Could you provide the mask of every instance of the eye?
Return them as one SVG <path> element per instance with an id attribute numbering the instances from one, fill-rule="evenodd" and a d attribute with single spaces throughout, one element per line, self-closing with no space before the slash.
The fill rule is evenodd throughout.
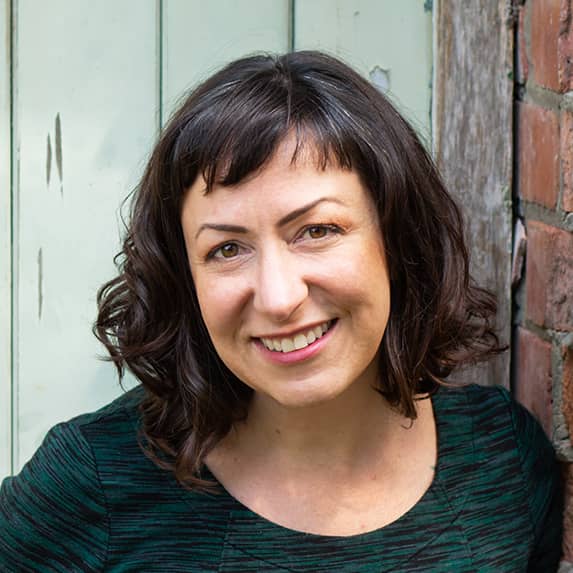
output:
<path id="1" fill-rule="evenodd" d="M 239 247 L 237 243 L 230 242 L 222 245 L 211 251 L 208 255 L 208 259 L 220 258 L 229 259 L 236 257 L 239 253 Z"/>
<path id="2" fill-rule="evenodd" d="M 306 232 L 310 238 L 314 239 L 318 239 L 324 237 L 328 233 L 328 229 L 326 227 L 322 226 L 312 226 L 307 229 Z"/>
<path id="3" fill-rule="evenodd" d="M 332 234 L 337 234 L 341 231 L 337 226 L 333 225 L 328 225 L 323 224 L 319 225 L 312 225 L 305 228 L 301 234 L 301 239 L 309 239 L 316 240 L 324 238 Z"/>

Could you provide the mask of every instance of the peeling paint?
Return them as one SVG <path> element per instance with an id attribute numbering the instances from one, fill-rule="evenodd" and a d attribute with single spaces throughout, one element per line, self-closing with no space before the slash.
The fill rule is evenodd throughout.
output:
<path id="1" fill-rule="evenodd" d="M 369 73 L 369 78 L 373 85 L 379 90 L 384 93 L 390 90 L 390 70 L 381 68 L 380 66 L 376 65 L 371 70 Z"/>
<path id="2" fill-rule="evenodd" d="M 51 174 L 52 154 L 52 148 L 50 135 L 48 133 L 47 140 L 47 147 L 46 170 L 46 181 L 48 186 L 49 186 Z"/>
<path id="3" fill-rule="evenodd" d="M 432 12 L 433 10 L 433 0 L 425 0 L 424 3 L 424 11 L 427 12 Z"/>
<path id="4" fill-rule="evenodd" d="M 512 267 L 511 282 L 512 288 L 516 288 L 521 280 L 522 279 L 524 262 L 526 252 L 527 240 L 526 231 L 521 219 L 518 218 L 514 226 L 514 233 L 512 255 Z"/>
<path id="5" fill-rule="evenodd" d="M 60 183 L 60 191 L 63 195 L 63 170 L 62 147 L 61 122 L 59 113 L 57 113 L 55 120 L 55 152 L 56 164 L 58 172 Z"/>
<path id="6" fill-rule="evenodd" d="M 37 259 L 38 277 L 38 317 L 39 321 L 42 317 L 43 303 L 43 256 L 42 247 L 38 251 Z"/>

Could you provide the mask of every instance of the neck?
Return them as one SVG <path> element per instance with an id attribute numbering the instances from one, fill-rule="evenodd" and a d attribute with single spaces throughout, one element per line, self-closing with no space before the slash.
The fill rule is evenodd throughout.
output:
<path id="1" fill-rule="evenodd" d="M 372 459 L 372 454 L 379 454 L 384 445 L 389 445 L 390 439 L 403 429 L 409 427 L 410 422 L 391 408 L 383 397 L 368 384 L 354 384 L 341 395 L 324 403 L 294 408 L 283 406 L 267 396 L 255 394 L 252 402 L 247 420 L 238 426 L 229 437 L 229 446 L 242 455 L 278 467 L 287 467 L 293 471 L 302 466 L 307 471 L 314 466 L 318 471 L 326 465 L 330 468 L 355 468 Z"/>

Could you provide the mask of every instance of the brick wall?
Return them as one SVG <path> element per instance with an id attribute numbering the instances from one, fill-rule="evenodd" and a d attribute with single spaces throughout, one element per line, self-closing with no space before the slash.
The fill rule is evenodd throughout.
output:
<path id="1" fill-rule="evenodd" d="M 566 503 L 564 553 L 566 561 L 573 563 L 573 193 L 573 0 L 526 0 L 517 4 L 516 119 L 515 159 L 515 213 L 526 229 L 526 250 L 524 276 L 516 282 L 514 295 L 513 382 L 516 395 L 538 418 L 553 441 L 564 466 L 568 493 Z"/>

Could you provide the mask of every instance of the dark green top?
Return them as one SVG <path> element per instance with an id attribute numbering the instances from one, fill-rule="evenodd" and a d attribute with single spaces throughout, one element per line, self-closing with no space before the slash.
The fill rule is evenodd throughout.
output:
<path id="1" fill-rule="evenodd" d="M 52 429 L 35 455 L 18 476 L 4 480 L 0 492 L 0 571 L 5 572 L 207 572 L 211 571 L 240 573 L 268 571 L 347 572 L 512 572 L 531 571 L 549 573 L 556 570 L 560 555 L 561 499 L 557 469 L 551 446 L 536 421 L 502 389 L 472 386 L 461 390 L 442 389 L 432 398 L 438 431 L 438 462 L 433 483 L 418 503 L 398 520 L 378 530 L 348 537 L 311 535 L 281 527 L 253 513 L 223 490 L 219 495 L 190 492 L 182 488 L 168 472 L 159 469 L 143 455 L 137 442 L 138 403 L 143 393 L 138 388 L 95 413 L 81 416 Z"/>

